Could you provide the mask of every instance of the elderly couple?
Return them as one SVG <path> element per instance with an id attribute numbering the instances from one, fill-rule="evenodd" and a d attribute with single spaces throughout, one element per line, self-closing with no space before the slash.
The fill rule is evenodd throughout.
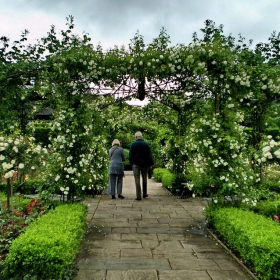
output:
<path id="1" fill-rule="evenodd" d="M 149 144 L 142 139 L 142 133 L 139 131 L 135 133 L 135 141 L 131 144 L 129 154 L 129 160 L 132 166 L 135 181 L 136 191 L 136 200 L 141 200 L 148 197 L 147 190 L 147 182 L 148 172 L 152 167 L 154 163 L 151 151 Z M 123 161 L 125 160 L 124 150 L 120 146 L 120 142 L 117 138 L 112 142 L 112 147 L 109 151 L 110 162 L 109 167 L 109 177 L 108 194 L 112 196 L 112 199 L 116 199 L 115 193 L 116 191 L 116 184 L 117 186 L 117 190 L 118 198 L 124 199 L 124 196 L 122 194 L 122 190 L 124 171 Z M 141 190 L 140 177 L 140 173 L 142 177 L 142 192 Z"/>

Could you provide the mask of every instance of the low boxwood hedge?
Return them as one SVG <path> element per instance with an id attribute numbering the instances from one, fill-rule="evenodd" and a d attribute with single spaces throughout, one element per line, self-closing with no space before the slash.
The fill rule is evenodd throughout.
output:
<path id="1" fill-rule="evenodd" d="M 168 170 L 163 168 L 155 168 L 153 171 L 153 175 L 154 177 L 157 181 L 162 183 L 162 186 L 168 189 L 169 189 L 169 191 L 173 192 L 172 190 L 174 182 L 175 182 L 175 178 L 176 178 L 174 174 Z"/>
<path id="2" fill-rule="evenodd" d="M 167 172 L 163 174 L 162 179 L 162 186 L 166 188 L 172 188 L 173 185 L 175 181 L 175 175 L 169 171 L 167 171 Z"/>
<path id="3" fill-rule="evenodd" d="M 162 177 L 164 173 L 166 173 L 167 170 L 163 168 L 154 168 L 153 173 L 154 179 L 158 181 L 158 182 L 162 182 Z"/>
<path id="4" fill-rule="evenodd" d="M 66 204 L 57 206 L 55 210 L 51 210 L 46 214 L 42 216 L 32 223 L 26 230 L 26 232 L 13 241 L 8 255 L 4 262 L 4 267 L 3 274 L 6 280 L 9 277 L 15 277 L 27 275 L 38 278 L 31 279 L 60 279 L 72 264 L 76 255 L 80 248 L 81 241 L 86 229 L 86 206 L 82 204 Z M 17 279 L 24 279 L 22 278 L 14 278 Z"/>
<path id="5" fill-rule="evenodd" d="M 262 279 L 266 280 L 269 279 L 280 279 L 279 261 L 280 259 L 280 228 L 278 223 L 261 215 L 252 212 L 234 208 L 213 208 L 211 211 L 207 210 L 207 218 L 218 232 L 226 241 L 231 248 L 239 252 L 246 264 L 253 265 L 256 271 Z"/>

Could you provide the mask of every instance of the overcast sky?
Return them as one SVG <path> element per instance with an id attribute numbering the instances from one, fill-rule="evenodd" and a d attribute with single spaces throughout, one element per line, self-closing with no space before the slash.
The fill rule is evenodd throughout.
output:
<path id="1" fill-rule="evenodd" d="M 123 45 L 127 46 L 137 31 L 143 36 L 146 44 L 151 43 L 153 38 L 157 38 L 162 27 L 166 29 L 173 46 L 180 43 L 189 44 L 192 39 L 192 35 L 195 31 L 200 35 L 200 29 L 205 26 L 204 22 L 208 19 L 213 20 L 217 26 L 224 24 L 224 35 L 232 34 L 236 39 L 239 33 L 248 40 L 253 39 L 254 43 L 267 42 L 270 35 L 274 30 L 280 33 L 280 0 L 78 0 L 0 0 L 0 36 L 8 36 L 12 41 L 19 39 L 21 32 L 25 29 L 30 30 L 29 43 L 34 42 L 47 34 L 51 25 L 55 25 L 58 31 L 66 28 L 66 18 L 69 14 L 74 16 L 75 29 L 77 34 L 88 33 L 95 47 L 99 41 L 104 49 Z"/>

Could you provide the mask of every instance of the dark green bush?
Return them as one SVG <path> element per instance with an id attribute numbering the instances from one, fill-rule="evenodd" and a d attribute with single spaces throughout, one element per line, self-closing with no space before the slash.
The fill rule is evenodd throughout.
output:
<path id="1" fill-rule="evenodd" d="M 22 194 L 26 194 L 28 195 L 37 193 L 39 188 L 44 184 L 44 181 L 37 179 L 29 179 L 31 180 L 27 180 L 23 183 L 18 185 L 15 184 L 14 188 L 14 192 L 18 192 Z"/>
<path id="2" fill-rule="evenodd" d="M 28 127 L 27 132 L 35 138 L 35 142 L 38 143 L 40 143 L 43 147 L 47 147 L 50 143 L 51 145 L 50 139 L 49 141 L 50 128 L 47 124 L 47 123 L 42 122 L 41 124 L 39 123 L 35 125 L 33 126 L 35 127 Z"/>
<path id="3" fill-rule="evenodd" d="M 7 189 L 7 184 L 5 182 L 1 182 L 0 185 L 0 192 L 6 193 Z"/>
<path id="4" fill-rule="evenodd" d="M 271 200 L 273 201 L 268 200 L 266 201 L 262 201 L 257 204 L 253 209 L 254 212 L 259 213 L 267 217 L 274 218 L 274 217 L 276 214 L 279 218 L 280 216 L 280 200 Z"/>
<path id="5" fill-rule="evenodd" d="M 38 189 L 40 189 L 43 184 L 44 186 L 44 181 L 43 181 L 39 179 L 30 179 L 23 182 L 19 182 L 17 181 L 13 183 L 13 193 L 18 193 L 28 195 L 34 194 L 38 193 Z M 7 189 L 7 184 L 6 182 L 2 182 L 0 185 L 0 191 L 6 193 Z"/>
<path id="6" fill-rule="evenodd" d="M 55 210 L 51 210 L 46 214 L 42 216 L 32 223 L 26 230 L 26 232 L 13 241 L 8 255 L 4 262 L 4 267 L 3 274 L 5 278 L 29 275 L 38 279 L 60 279 L 66 272 L 68 267 L 72 265 L 74 259 L 79 250 L 81 241 L 86 228 L 86 206 L 81 204 L 66 204 L 57 206 Z"/>
<path id="7" fill-rule="evenodd" d="M 280 228 L 278 223 L 261 215 L 256 214 L 250 211 L 246 211 L 232 207 L 230 208 L 212 208 L 211 211 L 207 210 L 207 219 L 209 219 L 216 229 L 226 241 L 231 248 L 239 252 L 242 258 L 246 264 L 253 265 L 256 271 L 263 280 L 274 279 L 280 279 L 279 261 L 280 257 Z"/>

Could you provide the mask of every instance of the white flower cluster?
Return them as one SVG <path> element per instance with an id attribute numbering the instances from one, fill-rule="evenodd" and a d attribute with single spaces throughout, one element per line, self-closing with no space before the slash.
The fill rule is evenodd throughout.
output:
<path id="1" fill-rule="evenodd" d="M 36 157 L 40 158 L 42 156 L 42 152 L 46 153 L 47 151 L 46 149 L 42 149 L 41 145 L 36 145 L 34 142 L 35 139 L 32 137 L 24 137 L 20 135 L 11 135 L 7 137 L 0 136 L 0 161 L 2 162 L 0 165 L 0 172 L 3 173 L 4 178 L 8 179 L 13 177 L 15 173 L 24 168 L 33 161 Z"/>
<path id="2" fill-rule="evenodd" d="M 269 136 L 268 134 L 266 141 L 264 141 L 262 147 L 261 152 L 259 156 L 257 156 L 257 162 L 260 164 L 267 162 L 268 159 L 272 159 L 275 157 L 278 159 L 280 159 L 280 149 L 278 148 L 280 145 L 280 143 L 275 141 L 270 134 Z"/>
<path id="3" fill-rule="evenodd" d="M 60 187 L 60 191 L 65 195 L 67 195 L 69 192 L 69 187 Z"/>

